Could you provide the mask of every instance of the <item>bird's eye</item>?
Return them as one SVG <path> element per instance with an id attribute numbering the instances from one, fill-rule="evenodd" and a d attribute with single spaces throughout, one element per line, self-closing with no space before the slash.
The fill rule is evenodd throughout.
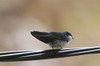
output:
<path id="1" fill-rule="evenodd" d="M 67 32 L 66 33 L 67 36 L 71 36 L 73 38 L 71 39 L 75 39 L 73 37 L 71 34 L 72 33 Z"/>
<path id="2" fill-rule="evenodd" d="M 67 37 L 68 35 L 72 35 L 68 32 L 66 32 Z"/>

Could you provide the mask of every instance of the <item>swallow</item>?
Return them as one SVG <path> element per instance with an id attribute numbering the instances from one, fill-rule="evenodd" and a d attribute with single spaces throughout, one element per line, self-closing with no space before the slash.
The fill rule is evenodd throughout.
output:
<path id="1" fill-rule="evenodd" d="M 36 31 L 32 31 L 31 34 L 33 36 L 39 40 L 47 44 L 51 47 L 53 48 L 51 49 L 61 49 L 73 39 L 74 39 L 71 33 L 69 32 L 44 32 Z"/>

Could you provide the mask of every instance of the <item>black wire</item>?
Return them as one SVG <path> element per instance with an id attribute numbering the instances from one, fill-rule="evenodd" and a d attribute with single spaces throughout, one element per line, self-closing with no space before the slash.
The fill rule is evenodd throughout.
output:
<path id="1" fill-rule="evenodd" d="M 88 47 L 74 48 L 59 49 L 53 50 L 36 50 L 38 51 L 34 50 L 30 50 L 24 51 L 26 50 L 21 51 L 23 50 L 19 51 L 14 51 L 0 52 L 0 61 L 2 62 L 7 61 L 5 62 L 12 61 L 22 61 L 35 60 L 48 59 L 55 58 L 68 57 L 82 55 L 89 54 L 100 53 L 100 46 L 95 46 L 97 47 Z"/>

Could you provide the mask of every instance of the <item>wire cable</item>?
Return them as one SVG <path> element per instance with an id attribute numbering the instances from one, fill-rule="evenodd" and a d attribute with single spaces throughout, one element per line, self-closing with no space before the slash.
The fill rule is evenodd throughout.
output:
<path id="1" fill-rule="evenodd" d="M 58 49 L 54 50 L 27 50 L 13 51 L 0 52 L 0 62 L 5 62 L 20 61 L 24 61 L 35 60 L 50 59 L 54 58 L 69 57 L 76 56 L 88 54 L 93 54 L 100 53 L 100 46 L 95 46 L 93 47 L 87 47 L 73 48 Z"/>

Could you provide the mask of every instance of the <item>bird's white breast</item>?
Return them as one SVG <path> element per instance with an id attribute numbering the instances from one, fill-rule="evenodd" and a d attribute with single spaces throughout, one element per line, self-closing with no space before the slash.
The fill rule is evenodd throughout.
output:
<path id="1" fill-rule="evenodd" d="M 72 36 L 68 36 L 69 41 L 73 40 L 72 39 Z"/>
<path id="2" fill-rule="evenodd" d="M 52 43 L 49 43 L 50 46 L 54 48 L 63 48 L 67 43 L 68 45 L 68 42 L 72 40 L 72 36 L 68 36 L 68 41 L 57 40 Z"/>
<path id="3" fill-rule="evenodd" d="M 53 44 L 48 44 L 52 47 L 55 48 L 59 48 L 64 47 L 67 43 L 67 41 L 56 40 Z"/>
<path id="4" fill-rule="evenodd" d="M 66 46 L 64 45 L 68 42 L 64 41 L 56 40 L 55 43 L 56 46 L 63 46 L 61 47 Z"/>

